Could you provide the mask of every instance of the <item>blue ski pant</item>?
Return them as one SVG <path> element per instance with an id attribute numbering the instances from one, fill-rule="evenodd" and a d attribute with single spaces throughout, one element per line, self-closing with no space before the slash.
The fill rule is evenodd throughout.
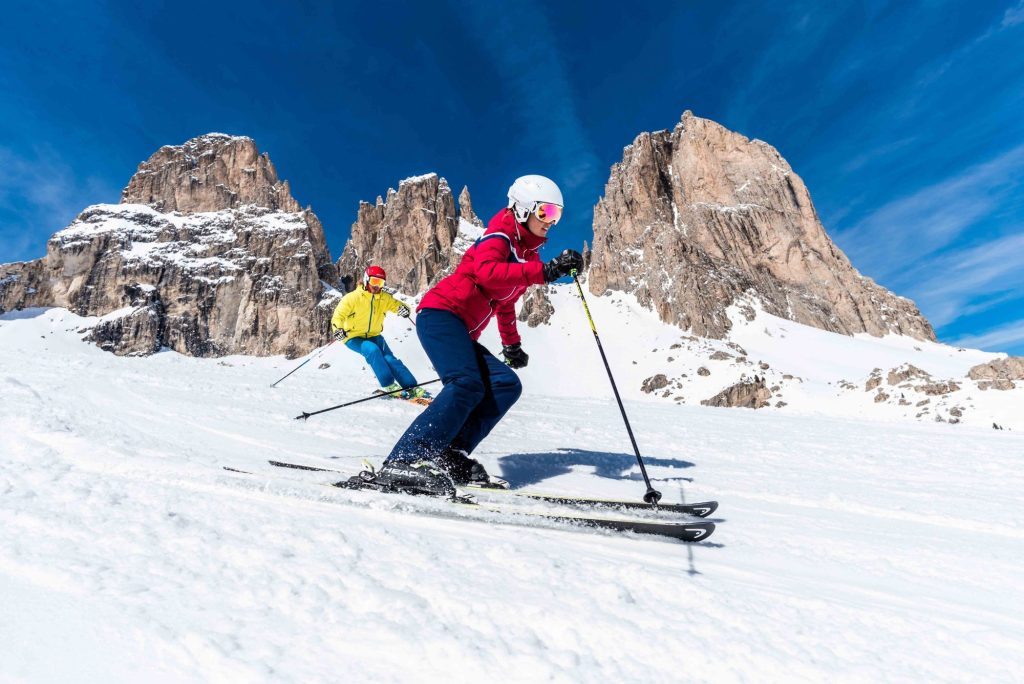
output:
<path id="1" fill-rule="evenodd" d="M 409 461 L 421 458 L 435 458 L 450 446 L 471 453 L 508 411 L 521 395 L 522 386 L 517 374 L 480 344 L 472 340 L 465 324 L 457 315 L 445 310 L 424 308 L 416 320 L 416 331 L 422 346 L 443 382 L 443 388 L 397 442 L 386 461 Z"/>
<path id="2" fill-rule="evenodd" d="M 369 364 L 381 387 L 386 387 L 397 381 L 402 388 L 408 388 L 416 385 L 417 381 L 413 375 L 407 368 L 392 352 L 382 335 L 369 338 L 351 338 L 345 343 L 348 348 L 362 355 Z"/>

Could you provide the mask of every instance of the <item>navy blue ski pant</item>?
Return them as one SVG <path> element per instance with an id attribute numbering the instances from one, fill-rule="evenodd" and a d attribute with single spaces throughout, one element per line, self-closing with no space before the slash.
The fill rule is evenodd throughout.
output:
<path id="1" fill-rule="evenodd" d="M 409 461 L 421 458 L 435 458 L 451 446 L 471 453 L 501 419 L 521 395 L 522 385 L 515 372 L 493 355 L 482 345 L 472 340 L 463 321 L 453 313 L 438 309 L 423 309 L 416 320 L 416 331 L 422 346 L 443 382 L 443 388 L 400 438 L 386 461 Z"/>

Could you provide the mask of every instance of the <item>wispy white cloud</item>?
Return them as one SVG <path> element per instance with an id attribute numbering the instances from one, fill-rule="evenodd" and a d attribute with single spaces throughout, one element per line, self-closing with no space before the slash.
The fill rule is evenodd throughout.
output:
<path id="1" fill-rule="evenodd" d="M 952 67 L 969 59 L 972 53 L 983 47 L 989 40 L 1001 34 L 1005 30 L 1024 23 L 1024 0 L 1016 6 L 1007 10 L 998 24 L 994 23 L 985 30 L 949 54 L 942 60 L 925 68 L 921 73 L 915 85 L 914 90 L 921 92 L 928 86 L 937 81 Z M 917 96 L 910 100 L 916 104 Z"/>
<path id="2" fill-rule="evenodd" d="M 1003 351 L 1024 345 L 1024 320 L 1017 320 L 997 327 L 980 334 L 964 336 L 956 340 L 954 344 L 961 347 L 980 349 L 991 351 Z"/>
<path id="3" fill-rule="evenodd" d="M 899 151 L 918 143 L 918 136 L 910 136 L 905 138 L 892 141 L 886 141 L 869 149 L 863 150 L 859 154 L 843 164 L 840 169 L 844 173 L 850 173 L 858 170 L 870 163 L 875 163 L 890 156 Z"/>
<path id="4" fill-rule="evenodd" d="M 1001 28 L 1006 28 L 1022 24 L 1024 24 L 1024 0 L 1015 7 L 1008 9 L 1005 13 L 1001 23 Z"/>
<path id="5" fill-rule="evenodd" d="M 908 270 L 905 279 L 913 285 L 908 292 L 937 327 L 945 326 L 963 317 L 977 314 L 1002 304 L 1019 299 L 1024 301 L 1024 233 L 1007 236 L 968 248 L 950 251 Z"/>
<path id="6" fill-rule="evenodd" d="M 863 218 L 853 226 L 837 233 L 854 264 L 877 280 L 895 279 L 913 264 L 950 245 L 975 223 L 995 213 L 1003 203 L 1011 201 L 1024 189 L 1024 145 L 1019 145 L 1004 154 L 884 205 Z"/>
<path id="7" fill-rule="evenodd" d="M 572 189 L 592 183 L 597 173 L 604 173 L 576 106 L 572 83 L 559 48 L 559 38 L 552 29 L 542 5 L 531 0 L 503 4 L 495 11 L 485 3 L 458 3 L 457 16 L 469 22 L 472 35 L 479 36 L 481 50 L 492 59 L 508 97 L 510 111 L 518 114 L 530 139 L 518 142 L 542 146 L 543 151 L 554 156 L 559 167 L 557 181 L 564 187 Z M 541 169 L 526 171 L 544 173 Z"/>
<path id="8" fill-rule="evenodd" d="M 0 147 L 0 237 L 0 263 L 42 256 L 45 251 L 45 244 L 50 235 L 64 227 L 88 204 L 106 201 L 118 201 L 117 192 L 95 177 L 78 178 L 72 168 L 54 151 L 46 147 L 35 147 L 30 152 L 20 154 L 8 148 Z"/>

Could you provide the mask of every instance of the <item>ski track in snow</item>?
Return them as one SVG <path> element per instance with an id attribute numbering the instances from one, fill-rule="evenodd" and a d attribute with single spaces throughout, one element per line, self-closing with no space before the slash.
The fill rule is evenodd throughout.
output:
<path id="1" fill-rule="evenodd" d="M 630 400 L 626 405 L 651 475 L 668 500 L 720 499 L 718 532 L 706 543 L 687 545 L 657 538 L 453 519 L 452 507 L 440 502 L 416 502 L 437 515 L 410 514 L 408 499 L 320 487 L 333 476 L 270 468 L 265 461 L 275 459 L 353 470 L 366 454 L 379 461 L 419 409 L 401 402 L 370 402 L 297 422 L 294 415 L 365 395 L 372 384 L 354 355 L 327 354 L 328 372 L 308 367 L 272 391 L 268 385 L 297 363 L 281 359 L 190 359 L 168 352 L 144 359 L 116 358 L 78 340 L 79 318 L 51 310 L 0 320 L 0 658 L 0 680 L 19 682 L 145 681 L 557 681 L 1014 681 L 1024 669 L 1024 626 L 1020 560 L 1024 558 L 1022 436 L 979 428 L 714 409 Z M 611 396 L 553 397 L 536 377 L 524 375 L 525 396 L 477 454 L 491 470 L 521 485 L 548 491 L 639 498 L 644 487 Z M 430 373 L 407 339 L 399 352 L 423 379 Z M 565 377 L 593 372 L 593 366 L 566 367 Z M 259 472 L 255 477 L 226 472 L 225 465 Z"/>

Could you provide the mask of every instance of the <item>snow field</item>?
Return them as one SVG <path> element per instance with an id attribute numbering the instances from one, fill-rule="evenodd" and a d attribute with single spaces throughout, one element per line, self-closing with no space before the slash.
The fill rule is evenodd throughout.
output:
<path id="1" fill-rule="evenodd" d="M 769 411 L 711 409 L 642 398 L 632 377 L 650 370 L 621 362 L 640 325 L 617 327 L 614 309 L 590 302 L 650 473 L 668 500 L 720 499 L 718 532 L 704 544 L 686 545 L 662 539 L 451 519 L 409 513 L 409 501 L 319 486 L 333 476 L 269 468 L 268 458 L 350 469 L 368 454 L 378 462 L 419 410 L 402 402 L 373 401 L 297 422 L 294 415 L 367 395 L 374 383 L 357 355 L 334 348 L 271 391 L 268 385 L 300 362 L 279 358 L 190 359 L 169 352 L 146 358 L 116 358 L 78 340 L 84 320 L 60 310 L 18 312 L 0 317 L 0 619 L 0 681 L 196 681 L 853 681 L 1013 681 L 1023 669 L 1024 615 L 1019 565 L 1024 542 L 1020 505 L 1024 437 L 979 427 Z M 544 329 L 522 331 L 531 360 L 522 400 L 481 448 L 480 460 L 516 485 L 557 492 L 640 498 L 643 484 L 589 332 L 569 324 L 557 347 Z M 405 322 L 388 322 L 388 340 L 421 380 L 433 377 Z M 259 472 L 256 477 L 225 472 L 225 465 Z M 443 514 L 444 503 L 415 504 Z"/>

